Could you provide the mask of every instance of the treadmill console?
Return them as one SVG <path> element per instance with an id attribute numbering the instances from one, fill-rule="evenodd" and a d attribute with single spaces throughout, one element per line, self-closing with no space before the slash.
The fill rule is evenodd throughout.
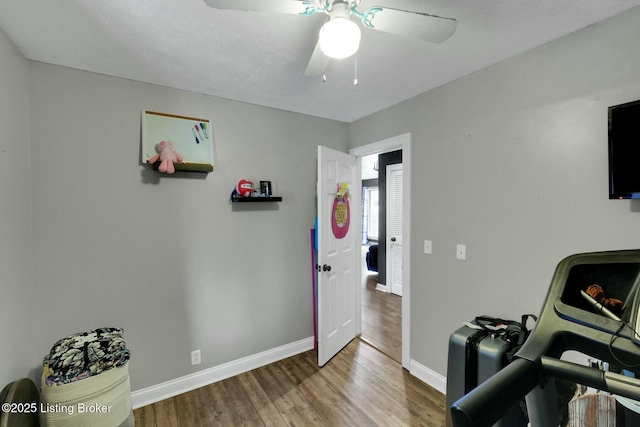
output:
<path id="1" fill-rule="evenodd" d="M 622 257 L 614 260 L 587 256 L 583 258 L 577 257 L 558 279 L 565 282 L 558 299 L 554 303 L 555 310 L 559 316 L 567 320 L 613 334 L 617 334 L 636 340 L 637 335 L 632 332 L 631 327 L 637 330 L 640 325 L 639 307 L 640 301 L 639 293 L 640 269 L 640 260 L 632 258 L 626 259 Z M 594 287 L 599 287 L 599 295 L 593 299 L 594 292 L 589 291 Z M 621 320 L 627 322 L 630 327 L 621 327 Z"/>

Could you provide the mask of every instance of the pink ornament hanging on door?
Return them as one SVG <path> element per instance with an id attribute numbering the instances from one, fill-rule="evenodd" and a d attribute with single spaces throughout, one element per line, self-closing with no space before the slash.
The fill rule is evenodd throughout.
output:
<path id="1" fill-rule="evenodd" d="M 345 237 L 349 231 L 350 219 L 349 190 L 349 185 L 347 182 L 343 182 L 338 184 L 336 196 L 333 205 L 331 217 L 332 230 L 335 237 L 341 239 Z"/>

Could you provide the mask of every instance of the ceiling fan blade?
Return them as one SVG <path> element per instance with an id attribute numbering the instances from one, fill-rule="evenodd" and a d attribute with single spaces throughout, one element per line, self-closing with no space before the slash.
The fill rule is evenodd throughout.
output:
<path id="1" fill-rule="evenodd" d="M 409 37 L 434 43 L 441 43 L 450 37 L 455 31 L 457 27 L 458 21 L 452 18 L 446 18 L 428 14 L 395 9 L 378 7 L 373 7 L 366 11 L 362 19 L 365 26 L 378 30 L 390 33 L 397 34 Z"/>
<path id="2" fill-rule="evenodd" d="M 316 3 L 312 1 L 294 0 L 204 0 L 210 7 L 218 9 L 225 9 L 249 11 L 268 12 L 309 15 L 322 11 L 316 8 Z"/>
<path id="3" fill-rule="evenodd" d="M 328 65 L 330 58 L 326 57 L 320 48 L 320 43 L 318 42 L 315 47 L 306 69 L 304 75 L 308 77 L 315 77 L 323 75 Z"/>

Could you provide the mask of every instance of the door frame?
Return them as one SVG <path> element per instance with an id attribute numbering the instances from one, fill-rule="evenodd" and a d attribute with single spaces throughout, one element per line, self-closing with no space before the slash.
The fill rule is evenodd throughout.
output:
<path id="1" fill-rule="evenodd" d="M 411 205 L 411 132 L 396 136 L 350 149 L 349 154 L 356 156 L 357 176 L 361 176 L 361 158 L 367 155 L 384 153 L 401 149 L 403 153 L 403 245 L 402 253 L 403 263 L 402 329 L 402 367 L 410 371 L 411 358 L 410 353 L 411 344 L 410 325 L 411 267 L 410 263 L 411 233 L 411 223 L 410 219 Z M 362 303 L 361 294 L 359 291 L 356 296 L 356 333 L 361 336 L 362 330 Z M 359 284 L 362 280 L 362 274 L 361 257 L 356 257 L 356 273 L 360 278 Z M 358 223 L 362 221 L 360 216 Z"/>

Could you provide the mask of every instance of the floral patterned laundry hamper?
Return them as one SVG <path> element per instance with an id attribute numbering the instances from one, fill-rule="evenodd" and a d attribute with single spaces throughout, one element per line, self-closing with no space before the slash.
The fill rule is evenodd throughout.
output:
<path id="1" fill-rule="evenodd" d="M 122 328 L 100 328 L 71 335 L 56 342 L 48 355 L 44 356 L 41 389 L 40 422 L 43 427 L 130 427 L 134 425 L 133 410 L 132 410 L 128 362 L 130 355 L 124 341 Z"/>

